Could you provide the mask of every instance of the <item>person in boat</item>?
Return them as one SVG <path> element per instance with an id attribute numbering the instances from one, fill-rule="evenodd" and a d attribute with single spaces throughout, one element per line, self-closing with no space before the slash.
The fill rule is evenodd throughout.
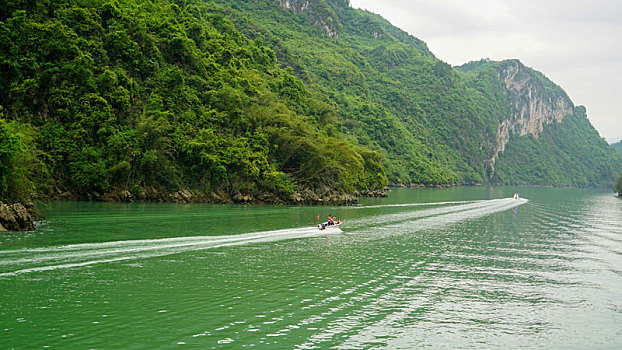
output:
<path id="1" fill-rule="evenodd" d="M 329 215 L 327 221 L 327 222 L 322 223 L 318 224 L 318 227 L 322 230 L 328 227 L 328 226 L 332 226 L 341 224 L 341 222 L 339 219 L 335 219 L 333 216 Z"/>
<path id="2" fill-rule="evenodd" d="M 332 216 L 329 216 L 329 224 L 332 225 L 336 225 L 341 224 L 341 221 Z"/>

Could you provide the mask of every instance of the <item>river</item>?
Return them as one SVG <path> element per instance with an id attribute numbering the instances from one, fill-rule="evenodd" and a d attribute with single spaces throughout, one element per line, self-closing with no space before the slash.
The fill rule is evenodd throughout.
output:
<path id="1" fill-rule="evenodd" d="M 622 342 L 622 200 L 609 191 L 597 190 L 494 187 L 459 187 L 448 189 L 394 189 L 388 198 L 362 200 L 362 205 L 349 207 L 213 205 L 195 204 L 50 202 L 40 206 L 45 217 L 36 233 L 0 233 L 0 342 L 2 349 L 220 349 L 265 348 L 276 349 L 407 349 L 618 348 Z M 317 230 L 317 216 L 334 215 L 345 223 L 339 228 Z M 521 200 L 509 198 L 518 190 Z"/>

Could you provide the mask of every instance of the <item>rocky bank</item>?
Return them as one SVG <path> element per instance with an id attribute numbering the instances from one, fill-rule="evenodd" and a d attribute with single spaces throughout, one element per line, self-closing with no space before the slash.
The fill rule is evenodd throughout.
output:
<path id="1" fill-rule="evenodd" d="M 271 204 L 282 205 L 286 204 L 303 205 L 350 205 L 358 203 L 358 197 L 387 197 L 386 190 L 374 190 L 356 191 L 352 193 L 340 193 L 328 188 L 314 189 L 316 190 L 305 189 L 293 194 L 285 195 L 280 195 L 268 192 L 248 193 L 236 192 L 230 193 L 220 190 L 205 192 L 182 189 L 173 192 L 151 187 L 143 187 L 130 190 L 116 190 L 104 193 L 96 192 L 78 195 L 57 188 L 50 198 L 57 200 L 99 201 L 118 202 L 134 202 L 141 201 L 187 203 L 241 204 Z M 9 204 L 0 201 L 0 232 L 13 231 L 30 231 L 35 230 L 34 222 L 37 217 L 35 206 L 33 202 Z"/>
<path id="2" fill-rule="evenodd" d="M 256 191 L 248 192 L 217 189 L 208 192 L 188 189 L 181 189 L 177 191 L 170 191 L 153 187 L 146 186 L 129 189 L 117 189 L 104 193 L 97 193 L 75 194 L 68 191 L 58 190 L 52 195 L 52 199 L 65 200 L 96 201 L 123 202 L 135 202 L 140 201 L 159 202 L 192 203 L 237 204 L 262 204 L 285 205 L 351 205 L 358 203 L 358 197 L 386 197 L 386 190 L 374 190 L 356 191 L 352 193 L 337 192 L 330 188 L 304 189 L 292 194 L 281 194 L 265 191 Z"/>
<path id="3" fill-rule="evenodd" d="M 20 203 L 9 204 L 0 201 L 0 231 L 31 231 L 35 229 L 34 221 L 36 217 L 35 205 L 31 202 L 26 203 L 25 205 Z"/>

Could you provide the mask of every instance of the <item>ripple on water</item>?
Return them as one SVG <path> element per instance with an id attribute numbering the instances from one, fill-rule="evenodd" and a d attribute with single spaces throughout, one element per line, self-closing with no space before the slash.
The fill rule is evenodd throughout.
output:
<path id="1" fill-rule="evenodd" d="M 55 270 L 34 270 L 1 279 L 8 286 L 23 284 L 21 291 L 30 299 L 18 299 L 13 292 L 3 301 L 2 318 L 13 320 L 3 331 L 13 341 L 34 325 L 48 330 L 53 319 L 55 330 L 48 333 L 77 347 L 93 347 L 90 338 L 118 349 L 141 340 L 155 348 L 165 343 L 196 348 L 391 348 L 555 348 L 575 342 L 581 347 L 614 348 L 622 339 L 611 330 L 622 321 L 620 308 L 622 273 L 620 257 L 622 223 L 620 207 L 604 211 L 602 201 L 590 201 L 590 191 L 579 197 L 556 198 L 556 190 L 533 189 L 534 199 L 514 212 L 515 202 L 504 200 L 457 201 L 449 204 L 419 205 L 380 208 L 343 209 L 342 213 L 352 213 L 351 225 L 340 235 L 317 235 L 318 230 L 268 231 L 222 237 L 178 237 L 170 239 L 52 247 L 1 254 L 2 271 L 68 265 Z M 92 264 L 88 272 L 77 264 L 124 258 L 131 260 Z M 33 344 L 38 346 L 64 344 L 47 340 Z"/>

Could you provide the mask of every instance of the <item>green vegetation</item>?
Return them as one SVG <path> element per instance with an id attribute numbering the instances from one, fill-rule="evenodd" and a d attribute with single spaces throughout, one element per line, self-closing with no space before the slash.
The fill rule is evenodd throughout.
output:
<path id="1" fill-rule="evenodd" d="M 620 165 L 615 163 L 616 157 L 615 153 L 590 125 L 585 115 L 585 109 L 577 108 L 574 115 L 567 116 L 562 123 L 555 123 L 546 128 L 536 140 L 533 136 L 514 136 L 510 141 L 503 155 L 497 163 L 494 182 L 516 185 L 534 184 L 555 186 L 602 187 L 609 187 L 615 180 L 615 174 L 619 173 Z M 574 140 L 584 140 L 578 143 Z"/>
<path id="2" fill-rule="evenodd" d="M 44 181 L 39 181 L 35 183 L 32 179 L 39 179 L 47 177 L 47 169 L 44 163 L 40 159 L 37 148 L 33 145 L 35 134 L 33 130 L 26 124 L 18 124 L 15 122 L 7 122 L 0 112 L 0 199 L 10 202 L 18 200 L 29 199 L 38 189 L 50 185 Z"/>
<path id="3" fill-rule="evenodd" d="M 621 141 L 617 141 L 619 142 L 613 144 L 614 148 L 619 152 L 622 153 L 622 139 Z"/>
<path id="4" fill-rule="evenodd" d="M 274 52 L 262 44 L 262 39 L 249 40 L 210 5 L 198 0 L 185 2 L 121 0 L 115 1 L 79 0 L 41 2 L 13 1 L 0 9 L 0 105 L 4 107 L 6 120 L 1 123 L 2 198 L 19 197 L 35 188 L 33 184 L 53 183 L 55 187 L 81 194 L 147 186 L 173 191 L 183 187 L 204 191 L 219 190 L 232 194 L 241 191 L 251 194 L 266 191 L 285 197 L 300 189 L 327 186 L 338 191 L 383 188 L 387 183 L 380 155 L 344 137 L 336 128 L 334 107 L 314 99 L 301 81 L 277 64 Z M 30 171 L 28 157 L 34 157 L 50 171 Z M 54 188 L 36 188 L 50 193 Z"/>
<path id="5" fill-rule="evenodd" d="M 612 174 L 607 169 L 622 169 L 587 120 L 565 123 L 582 129 L 563 136 L 572 138 L 561 141 L 567 148 L 580 150 L 570 162 L 548 153 L 555 165 L 548 169 L 547 160 L 542 164 L 555 179 L 551 180 L 545 176 L 507 177 L 507 171 L 531 173 L 535 166 L 530 163 L 514 166 L 513 155 L 500 154 L 506 165 L 501 167 L 502 174 L 497 177 L 487 164 L 495 149 L 498 124 L 516 112 L 514 99 L 527 100 L 527 95 L 509 96 L 499 73 L 511 63 L 520 67 L 516 80 L 528 80 L 538 88 L 539 97 L 552 102 L 561 97 L 568 99 L 565 92 L 543 75 L 524 66 L 515 60 L 500 62 L 485 60 L 470 63 L 456 69 L 435 58 L 423 42 L 396 28 L 378 15 L 350 8 L 346 1 L 311 1 L 325 10 L 305 9 L 304 1 L 289 1 L 290 9 L 281 8 L 278 1 L 262 0 L 251 2 L 239 0 L 221 0 L 223 13 L 235 23 L 238 29 L 250 38 L 260 38 L 275 51 L 281 64 L 290 67 L 319 99 L 336 106 L 341 122 L 341 131 L 361 143 L 384 154 L 384 166 L 391 183 L 416 183 L 430 185 L 494 183 L 564 184 L 575 186 L 609 186 Z M 543 160 L 550 144 L 542 141 L 534 145 Z M 328 30 L 316 20 L 323 14 L 325 20 L 321 23 L 339 23 Z M 605 163 L 594 168 L 595 159 Z M 586 147 L 579 145 L 585 141 L 592 146 Z M 557 163 L 563 163 L 570 168 L 559 167 Z"/>
<path id="6" fill-rule="evenodd" d="M 610 186 L 612 174 L 622 172 L 621 156 L 611 156 L 582 111 L 574 112 L 560 124 L 548 125 L 538 139 L 514 136 L 493 172 L 488 163 L 495 151 L 498 125 L 515 112 L 514 100 L 529 97 L 507 95 L 499 75 L 507 62 L 478 61 L 455 69 L 434 57 L 425 43 L 396 28 L 376 14 L 350 8 L 347 0 L 287 1 L 291 9 L 284 9 L 277 0 L 173 0 L 83 0 L 34 2 L 23 0 L 10 0 L 0 8 L 0 196 L 10 201 L 33 194 L 52 195 L 67 191 L 88 198 L 112 191 L 126 190 L 137 195 L 147 187 L 168 193 L 187 188 L 203 193 L 248 194 L 259 198 L 267 193 L 285 201 L 304 189 L 340 192 L 383 188 L 389 183 L 439 185 L 493 183 L 586 186 Z M 542 75 L 522 66 L 520 73 L 540 87 L 540 94 L 552 101 L 566 93 Z"/>
<path id="7" fill-rule="evenodd" d="M 390 182 L 437 185 L 486 182 L 484 162 L 486 152 L 490 150 L 484 133 L 496 131 L 479 116 L 467 88 L 458 75 L 450 66 L 436 59 L 423 42 L 394 27 L 379 16 L 350 8 L 345 1 L 317 1 L 325 9 L 318 14 L 313 8 L 299 13 L 281 8 L 278 1 L 264 0 L 250 2 L 240 1 L 221 1 L 223 13 L 234 21 L 238 29 L 251 38 L 260 38 L 276 52 L 281 64 L 291 67 L 319 99 L 334 105 L 341 119 L 340 131 L 358 142 L 386 155 L 384 162 Z M 331 35 L 320 25 L 312 25 L 325 13 L 326 22 L 339 22 L 338 36 Z M 292 6 L 304 6 L 292 0 Z"/>
<path id="8" fill-rule="evenodd" d="M 616 193 L 617 191 L 619 195 L 622 196 L 622 174 L 616 181 L 614 188 L 614 190 Z"/>

